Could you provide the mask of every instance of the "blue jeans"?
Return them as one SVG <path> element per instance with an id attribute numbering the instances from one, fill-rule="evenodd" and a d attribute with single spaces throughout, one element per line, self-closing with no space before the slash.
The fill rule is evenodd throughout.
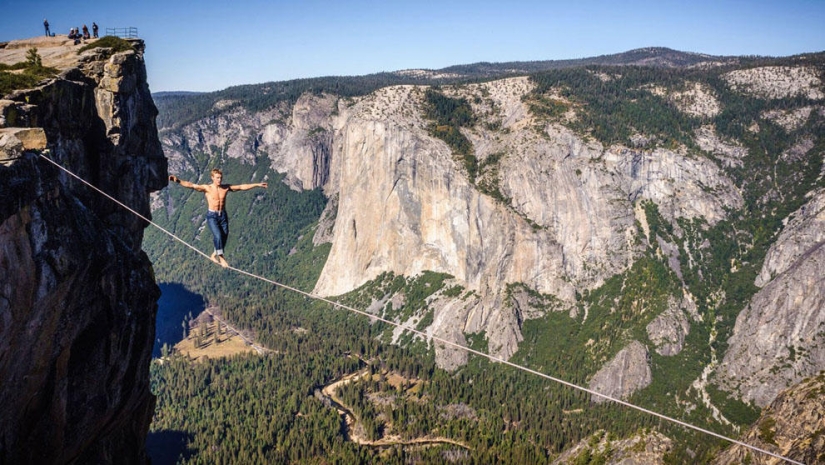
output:
<path id="1" fill-rule="evenodd" d="M 208 210 L 206 217 L 208 226 L 213 235 L 213 241 L 216 255 L 224 255 L 224 250 L 223 250 L 227 240 L 229 231 L 228 221 L 228 217 L 225 210 L 219 213 L 211 210 Z"/>

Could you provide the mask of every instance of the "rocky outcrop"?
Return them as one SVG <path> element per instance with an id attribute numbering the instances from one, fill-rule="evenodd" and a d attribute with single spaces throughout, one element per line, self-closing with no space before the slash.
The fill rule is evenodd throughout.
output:
<path id="1" fill-rule="evenodd" d="M 825 394 L 825 373 L 821 373 L 817 376 L 807 379 L 795 386 L 780 393 L 772 403 L 765 409 L 757 422 L 740 438 L 742 442 L 801 463 L 810 464 L 825 463 L 825 403 L 821 402 Z M 721 465 L 749 463 L 757 465 L 779 465 L 787 461 L 738 445 L 734 445 L 723 452 L 714 460 L 714 464 Z"/>
<path id="2" fill-rule="evenodd" d="M 434 313 L 434 321 L 427 329 L 428 336 L 433 336 L 453 342 L 462 346 L 467 346 L 467 340 L 463 331 L 467 315 L 477 302 L 477 299 L 472 299 L 468 302 L 461 300 L 443 298 L 432 302 L 432 307 L 436 309 Z M 467 351 L 436 341 L 435 345 L 436 361 L 439 366 L 447 370 L 454 370 L 466 364 L 468 360 L 468 355 Z"/>
<path id="3" fill-rule="evenodd" d="M 772 110 L 763 113 L 762 117 L 767 120 L 773 121 L 782 127 L 787 131 L 793 131 L 801 127 L 805 123 L 816 108 L 812 106 L 807 106 L 798 109 L 782 111 L 780 110 Z M 822 110 L 821 105 L 818 109 Z"/>
<path id="4" fill-rule="evenodd" d="M 154 409 L 154 398 L 149 389 L 149 372 L 158 294 L 150 262 L 140 246 L 146 223 L 37 156 L 41 152 L 145 216 L 150 216 L 148 193 L 166 185 L 166 166 L 155 126 L 156 111 L 147 84 L 140 40 L 133 51 L 114 54 L 98 49 L 77 56 L 73 66 L 36 88 L 12 93 L 5 107 L 14 106 L 14 122 L 6 116 L 4 124 L 28 125 L 33 129 L 5 128 L 2 133 L 15 133 L 14 137 L 1 137 L 5 150 L 20 157 L 0 164 L 0 311 L 0 463 L 146 463 L 145 440 Z M 26 131 L 44 135 L 40 145 L 19 138 Z"/>
<path id="5" fill-rule="evenodd" d="M 760 287 L 764 287 L 772 280 L 789 269 L 802 257 L 817 247 L 825 241 L 825 190 L 821 190 L 813 195 L 811 199 L 789 218 L 785 227 L 777 240 L 767 253 L 760 273 L 757 277 L 755 284 Z"/>
<path id="6" fill-rule="evenodd" d="M 657 432 L 643 432 L 621 440 L 609 440 L 609 434 L 603 431 L 597 433 L 564 452 L 551 463 L 557 465 L 588 463 L 602 463 L 608 465 L 648 465 L 665 463 L 664 456 L 673 449 L 673 440 Z"/>
<path id="7" fill-rule="evenodd" d="M 686 313 L 682 309 L 679 303 L 671 296 L 669 299 L 667 309 L 655 318 L 645 327 L 649 338 L 654 345 L 657 353 L 664 356 L 672 356 L 680 353 L 684 345 L 684 341 L 690 330 L 690 325 Z M 682 305 L 689 305 L 693 303 L 686 298 Z"/>
<path id="8" fill-rule="evenodd" d="M 0 127 L 0 161 L 9 162 L 25 156 L 26 152 L 37 150 L 41 151 L 47 148 L 47 142 L 45 132 L 40 128 L 32 128 Z"/>
<path id="9" fill-rule="evenodd" d="M 592 377 L 589 383 L 589 389 L 610 397 L 620 399 L 626 399 L 634 392 L 648 386 L 652 381 L 652 375 L 650 365 L 650 356 L 646 347 L 638 341 L 633 341 L 620 351 Z M 591 402 L 598 403 L 608 401 L 603 396 L 591 395 Z"/>
<path id="10" fill-rule="evenodd" d="M 821 191 L 795 213 L 768 253 L 757 282 L 762 288 L 738 317 L 723 360 L 717 371 L 717 384 L 747 401 L 752 401 L 762 407 L 771 403 L 780 391 L 825 368 L 825 269 L 825 236 L 822 229 L 825 224 L 825 192 Z"/>
<path id="11" fill-rule="evenodd" d="M 738 167 L 742 166 L 742 160 L 747 154 L 747 149 L 731 142 L 727 142 L 720 139 L 720 138 L 712 126 L 704 126 L 697 129 L 695 135 L 695 140 L 698 146 L 703 150 L 710 153 L 728 167 Z"/>
<path id="12" fill-rule="evenodd" d="M 747 94 L 763 98 L 778 98 L 798 96 L 802 96 L 812 99 L 820 99 L 825 98 L 819 71 L 813 66 L 765 66 L 756 68 L 732 71 L 722 76 L 733 90 L 740 91 Z"/>

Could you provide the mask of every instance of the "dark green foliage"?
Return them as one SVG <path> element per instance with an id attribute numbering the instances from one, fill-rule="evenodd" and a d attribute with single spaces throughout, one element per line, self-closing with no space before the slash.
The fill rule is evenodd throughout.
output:
<path id="1" fill-rule="evenodd" d="M 460 296 L 464 289 L 463 287 L 456 285 L 447 289 L 442 293 L 445 297 L 449 297 L 452 298 Z"/>
<path id="2" fill-rule="evenodd" d="M 716 386 L 709 384 L 706 389 L 714 405 L 717 406 L 725 417 L 738 424 L 745 425 L 753 424 L 759 417 L 760 412 L 758 408 L 752 404 L 743 402 L 740 400 L 733 398 L 727 393 L 716 388 Z"/>
<path id="3" fill-rule="evenodd" d="M 470 105 L 465 98 L 451 98 L 444 95 L 438 91 L 432 88 L 428 88 L 425 93 L 425 117 L 434 121 L 439 125 L 443 125 L 457 127 L 471 127 L 476 123 L 476 118 Z"/>
<path id="4" fill-rule="evenodd" d="M 554 99 L 544 95 L 538 94 L 531 94 L 523 99 L 528 106 L 532 114 L 542 119 L 557 120 L 569 109 L 569 105 L 557 99 Z"/>
<path id="5" fill-rule="evenodd" d="M 341 296 L 340 303 L 357 308 L 365 308 L 373 302 L 395 294 L 401 291 L 407 285 L 407 279 L 403 276 L 397 276 L 390 272 L 385 272 L 374 279 L 351 292 Z"/>
<path id="6" fill-rule="evenodd" d="M 532 111 L 538 116 L 549 118 L 557 118 L 567 109 L 566 105 L 546 96 L 554 89 L 566 99 L 577 104 L 577 118 L 569 125 L 582 134 L 591 135 L 607 146 L 616 143 L 629 144 L 630 136 L 638 133 L 657 136 L 661 145 L 675 149 L 677 143 L 693 147 L 692 132 L 702 123 L 699 119 L 688 116 L 681 112 L 665 99 L 651 92 L 647 87 L 653 85 L 675 87 L 682 85 L 686 72 L 657 68 L 628 66 L 619 68 L 597 67 L 560 70 L 534 75 L 535 89 L 526 99 Z"/>
<path id="7" fill-rule="evenodd" d="M 487 156 L 478 166 L 478 181 L 476 185 L 479 191 L 492 197 L 506 205 L 510 205 L 510 199 L 501 192 L 499 182 L 499 169 L 501 160 L 506 156 L 503 152 L 497 152 Z"/>
<path id="8" fill-rule="evenodd" d="M 626 273 L 612 277 L 600 288 L 584 296 L 577 318 L 571 318 L 567 312 L 553 312 L 540 319 L 524 321 L 522 329 L 525 343 L 512 359 L 518 363 L 542 367 L 547 372 L 574 383 L 583 384 L 608 360 L 632 340 L 646 341 L 644 326 L 666 308 L 668 298 L 679 290 L 675 276 L 661 261 L 649 258 L 642 258 Z M 689 385 L 693 378 L 680 381 Z M 587 319 L 583 318 L 587 307 Z"/>
<path id="9" fill-rule="evenodd" d="M 22 61 L 24 62 L 19 62 L 11 65 L 3 64 L 5 63 L 0 63 L 0 71 L 17 70 L 24 69 L 30 65 L 27 61 Z"/>
<path id="10" fill-rule="evenodd" d="M 308 457 L 319 457 L 334 451 L 347 463 L 363 461 L 364 454 L 340 435 L 340 419 L 337 412 L 323 405 L 312 393 L 316 385 L 359 367 L 358 359 L 340 358 L 336 361 L 314 351 L 297 351 L 286 356 L 276 355 L 267 357 L 237 356 L 227 360 L 210 361 L 194 364 L 178 357 L 166 359 L 164 364 L 152 363 L 152 390 L 157 394 L 157 407 L 152 426 L 153 432 L 186 431 L 191 439 L 186 448 L 194 463 L 292 463 Z"/>
<path id="11" fill-rule="evenodd" d="M 488 341 L 486 331 L 481 331 L 483 332 L 471 334 L 466 336 L 467 342 L 467 346 L 471 349 L 485 353 L 489 352 L 488 351 Z"/>
<path id="12" fill-rule="evenodd" d="M 26 58 L 26 68 L 42 68 L 42 59 L 37 52 L 37 48 L 32 48 L 27 51 Z"/>
<path id="13" fill-rule="evenodd" d="M 427 298 L 443 288 L 445 280 L 453 277 L 447 274 L 426 271 L 419 276 L 409 281 L 407 286 L 403 290 L 405 297 L 405 305 L 398 311 L 398 315 L 402 318 L 402 321 L 410 316 L 425 304 Z"/>
<path id="14" fill-rule="evenodd" d="M 113 36 L 105 36 L 78 49 L 78 54 L 82 53 L 82 52 L 96 48 L 110 48 L 112 53 L 117 53 L 129 50 L 133 50 L 134 48 L 130 42 L 119 37 Z"/>
<path id="15" fill-rule="evenodd" d="M 759 438 L 765 442 L 772 445 L 776 446 L 777 444 L 775 440 L 775 429 L 776 422 L 774 418 L 768 416 L 762 420 L 758 426 L 759 434 Z"/>
<path id="16" fill-rule="evenodd" d="M 38 53 L 36 48 L 27 50 L 26 61 L 8 65 L 0 64 L 0 98 L 16 90 L 34 88 L 42 80 L 53 77 L 59 72 L 56 69 L 42 66 L 42 60 Z M 23 72 L 9 72 L 21 70 Z"/>
<path id="17" fill-rule="evenodd" d="M 35 87 L 41 78 L 35 75 L 27 73 L 21 74 L 16 74 L 0 71 L 0 97 L 8 94 L 15 90 L 23 89 L 27 89 Z"/>
<path id="18" fill-rule="evenodd" d="M 424 106 L 425 118 L 430 119 L 434 122 L 428 125 L 428 130 L 432 136 L 443 140 L 451 149 L 454 155 L 461 160 L 468 174 L 470 181 L 474 183 L 478 172 L 478 162 L 475 156 L 472 144 L 459 130 L 463 127 L 472 127 L 476 122 L 476 118 L 469 103 L 464 97 L 459 99 L 447 97 L 435 89 L 428 88 L 425 93 L 425 102 Z"/>
<path id="19" fill-rule="evenodd" d="M 674 237 L 673 232 L 673 226 L 663 218 L 659 211 L 658 207 L 653 201 L 643 201 L 642 206 L 644 210 L 650 233 L 649 241 L 654 244 L 657 236 L 661 237 L 670 242 Z"/>

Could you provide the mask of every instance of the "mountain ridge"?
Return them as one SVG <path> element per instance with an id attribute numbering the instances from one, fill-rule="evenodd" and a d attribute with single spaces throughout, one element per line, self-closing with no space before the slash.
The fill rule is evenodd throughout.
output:
<path id="1" fill-rule="evenodd" d="M 474 80 L 500 78 L 508 76 L 521 75 L 550 70 L 586 66 L 607 66 L 611 65 L 628 66 L 636 65 L 668 67 L 684 67 L 710 62 L 719 64 L 743 61 L 753 61 L 769 57 L 748 56 L 730 57 L 678 51 L 664 47 L 646 47 L 618 53 L 575 59 L 526 61 L 518 61 L 497 63 L 483 62 L 461 65 L 455 65 L 439 69 L 426 69 L 386 71 L 360 76 L 325 76 L 255 84 L 247 84 L 232 86 L 222 90 L 184 95 L 185 91 L 153 93 L 161 113 L 158 122 L 160 131 L 192 121 L 190 117 L 180 115 L 176 112 L 184 101 L 205 110 L 212 109 L 215 103 L 222 100 L 236 100 L 239 95 L 258 92 L 266 94 L 273 93 L 273 87 L 283 87 L 280 91 L 288 100 L 295 100 L 302 92 L 333 92 L 345 95 L 360 95 L 388 85 L 416 84 L 421 85 L 445 85 Z M 269 104 L 276 100 L 269 98 Z M 806 56 L 811 54 L 795 55 Z"/>

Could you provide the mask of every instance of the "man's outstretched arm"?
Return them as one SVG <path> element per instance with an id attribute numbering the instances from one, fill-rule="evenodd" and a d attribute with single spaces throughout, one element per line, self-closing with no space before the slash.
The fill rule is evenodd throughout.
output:
<path id="1" fill-rule="evenodd" d="M 179 184 L 183 187 L 189 188 L 201 192 L 205 192 L 205 186 L 192 183 L 188 181 L 182 180 L 174 175 L 170 175 L 168 179 L 172 182 L 175 182 Z"/>
<path id="2" fill-rule="evenodd" d="M 234 191 L 239 191 L 248 190 L 256 187 L 267 188 L 267 182 L 260 183 L 244 184 L 236 185 L 232 185 L 228 186 L 229 190 Z"/>

